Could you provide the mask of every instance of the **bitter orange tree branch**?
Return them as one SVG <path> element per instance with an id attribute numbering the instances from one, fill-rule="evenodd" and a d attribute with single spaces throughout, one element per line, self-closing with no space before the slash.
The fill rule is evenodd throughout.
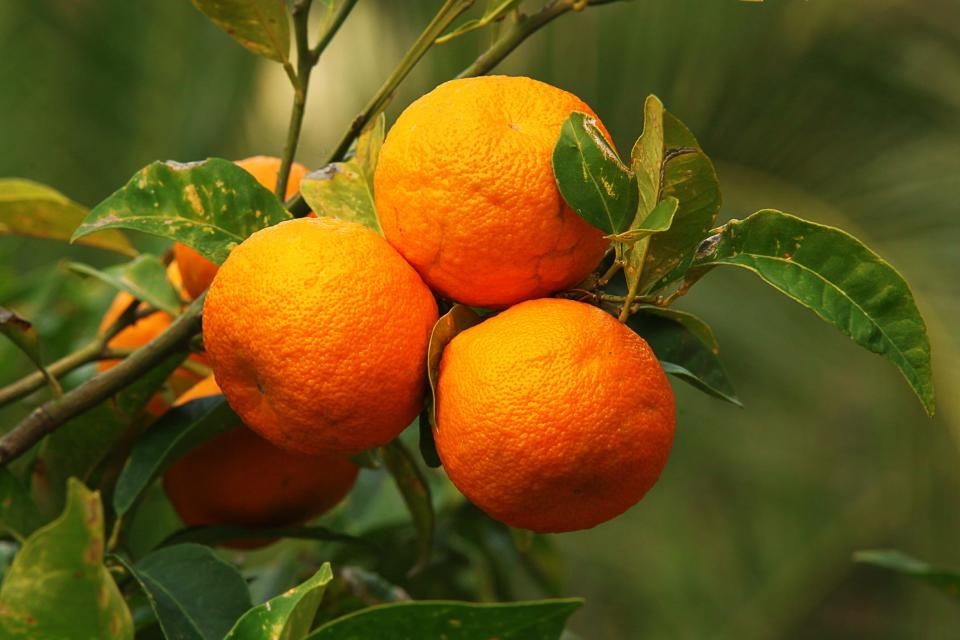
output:
<path id="1" fill-rule="evenodd" d="M 606 4 L 619 0 L 554 0 L 534 14 L 517 18 L 487 50 L 456 77 L 461 78 L 482 75 L 490 71 L 530 35 L 557 17 L 571 10 L 578 11 L 588 6 Z M 438 18 L 435 18 L 401 62 L 397 69 L 363 111 L 352 123 L 329 158 L 328 163 L 340 160 L 369 121 L 385 106 L 396 87 L 435 40 L 425 38 L 428 32 L 436 31 L 438 37 L 445 29 L 431 29 Z M 310 208 L 299 194 L 287 201 L 287 208 L 296 216 L 305 216 Z M 446 24 L 471 5 L 472 1 L 459 3 L 448 0 L 438 17 L 442 14 L 448 5 L 464 4 Z M 423 46 L 422 52 L 417 51 L 418 44 Z"/>
<path id="2" fill-rule="evenodd" d="M 170 355 L 179 350 L 186 351 L 191 338 L 200 331 L 201 314 L 204 296 L 200 296 L 171 325 L 168 329 L 112 368 L 94 377 L 67 393 L 62 398 L 49 401 L 34 410 L 0 440 L 0 465 L 5 465 L 27 451 L 45 436 L 54 431 L 72 418 L 90 409 L 131 384 Z"/>
<path id="3" fill-rule="evenodd" d="M 47 373 L 54 378 L 58 379 L 85 364 L 110 357 L 111 352 L 107 347 L 107 342 L 123 329 L 143 317 L 138 310 L 140 301 L 133 299 L 111 325 L 90 342 L 46 367 Z M 20 399 L 41 388 L 46 384 L 46 379 L 42 371 L 36 371 L 0 389 L 0 407 Z"/>
<path id="4" fill-rule="evenodd" d="M 358 0 L 346 0 L 337 7 L 321 37 L 316 47 L 311 49 L 309 45 L 309 16 L 312 0 L 297 0 L 293 6 L 292 11 L 297 59 L 297 71 L 291 78 L 294 89 L 294 99 L 286 141 L 277 180 L 275 191 L 278 197 L 283 198 L 286 192 L 290 171 L 296 152 L 300 138 L 310 76 L 322 53 L 355 5 Z"/>

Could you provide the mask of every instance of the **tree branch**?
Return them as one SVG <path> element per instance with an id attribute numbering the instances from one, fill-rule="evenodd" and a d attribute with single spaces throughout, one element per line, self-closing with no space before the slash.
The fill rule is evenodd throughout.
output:
<path id="1" fill-rule="evenodd" d="M 619 0 L 554 0 L 534 14 L 527 16 L 522 15 L 509 26 L 494 43 L 471 64 L 460 73 L 457 78 L 471 77 L 486 74 L 491 70 L 530 35 L 556 18 L 571 10 L 578 11 L 588 6 L 607 4 Z M 415 52 L 416 43 L 375 97 L 355 119 L 343 136 L 334 151 L 329 157 L 326 164 L 341 160 L 353 142 L 369 121 L 380 110 L 371 110 L 371 106 L 381 109 L 385 106 L 396 87 L 413 65 L 406 69 L 402 76 L 398 77 L 395 84 L 391 82 L 399 70 L 403 69 L 408 56 Z M 286 202 L 286 207 L 294 216 L 301 217 L 306 215 L 310 210 L 302 195 L 298 194 Z M 434 41 L 432 39 L 413 62 L 414 65 Z M 457 15 L 468 7 L 472 0 L 457 11 Z M 418 45 L 427 33 L 426 29 L 417 41 Z M 449 5 L 458 3 L 448 0 L 441 12 Z M 441 35 L 444 29 L 441 29 L 437 35 Z"/>
<path id="2" fill-rule="evenodd" d="M 0 440 L 0 465 L 5 465 L 24 453 L 45 436 L 58 428 L 72 418 L 90 409 L 131 384 L 139 377 L 160 363 L 166 357 L 180 349 L 185 350 L 190 339 L 199 332 L 204 295 L 196 300 L 162 333 L 111 369 L 92 378 L 64 395 L 61 399 L 48 401 L 33 411 Z"/>

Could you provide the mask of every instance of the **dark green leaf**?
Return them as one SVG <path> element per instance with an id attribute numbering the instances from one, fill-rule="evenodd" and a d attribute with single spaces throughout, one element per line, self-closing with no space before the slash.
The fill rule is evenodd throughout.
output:
<path id="1" fill-rule="evenodd" d="M 373 191 L 373 178 L 384 136 L 384 117 L 382 113 L 361 135 L 357 142 L 355 155 L 347 161 L 333 163 L 306 175 L 301 181 L 300 191 L 306 201 L 317 215 L 337 218 L 362 224 L 383 235 L 376 212 Z"/>
<path id="2" fill-rule="evenodd" d="M 92 484 L 97 469 L 132 426 L 139 426 L 138 421 L 150 399 L 154 397 L 187 354 L 175 353 L 113 397 L 75 418 L 45 438 L 38 453 L 32 480 L 33 494 L 47 513 L 54 512 L 61 507 L 67 477 L 77 477 Z"/>
<path id="3" fill-rule="evenodd" d="M 167 546 L 190 542 L 213 546 L 229 541 L 240 540 L 252 540 L 284 538 L 338 542 L 361 545 L 371 547 L 371 544 L 360 538 L 334 531 L 325 527 L 314 526 L 292 527 L 258 527 L 254 528 L 235 525 L 213 525 L 192 527 L 176 532 L 160 544 Z"/>
<path id="4" fill-rule="evenodd" d="M 573 112 L 564 122 L 553 153 L 553 169 L 558 188 L 565 201 L 586 221 L 608 234 L 615 234 L 625 231 L 634 219 L 637 212 L 638 196 L 637 185 L 632 172 L 621 160 L 598 127 L 595 119 L 581 112 Z"/>
<path id="5" fill-rule="evenodd" d="M 250 610 L 241 617 L 227 635 L 225 640 L 299 640 L 308 634 L 326 586 L 334 577 L 329 563 L 324 563 L 321 567 L 311 578 L 294 588 Z"/>
<path id="6" fill-rule="evenodd" d="M 931 566 L 898 550 L 866 550 L 855 552 L 854 561 L 894 571 L 911 577 L 927 583 L 940 589 L 954 598 L 960 599 L 960 572 Z"/>
<path id="7" fill-rule="evenodd" d="M 17 235 L 64 241 L 69 241 L 73 232 L 89 211 L 55 190 L 32 181 L 15 178 L 2 178 L 0 182 L 0 235 Z M 111 230 L 89 236 L 78 241 L 83 244 L 113 251 L 133 257 L 138 254 L 121 231 Z"/>
<path id="8" fill-rule="evenodd" d="M 221 264 L 233 248 L 257 230 L 291 218 L 274 194 L 259 184 L 253 176 L 232 162 L 216 157 L 204 161 L 184 164 L 173 162 L 154 162 L 141 170 L 124 186 L 94 208 L 73 235 L 72 241 L 105 228 L 129 228 L 165 237 L 188 245 L 216 264 Z"/>
<path id="9" fill-rule="evenodd" d="M 429 486 L 421 470 L 417 465 L 413 457 L 400 440 L 396 439 L 381 449 L 383 461 L 391 475 L 411 515 L 418 538 L 418 557 L 416 563 L 409 573 L 412 575 L 422 570 L 428 564 L 432 550 L 435 523 L 435 519 Z"/>
<path id="10" fill-rule="evenodd" d="M 43 367 L 40 351 L 39 339 L 30 322 L 4 307 L 0 307 L 0 332 L 9 338 L 31 361 L 43 374 L 54 393 L 58 397 L 62 395 L 62 390 L 58 381 Z"/>
<path id="11" fill-rule="evenodd" d="M 78 273 L 95 277 L 118 289 L 125 291 L 151 306 L 175 316 L 180 314 L 181 298 L 167 277 L 166 268 L 156 256 L 144 254 L 129 262 L 100 270 L 82 263 L 69 263 L 69 268 Z"/>
<path id="12" fill-rule="evenodd" d="M 719 358 L 719 348 L 713 333 L 707 324 L 692 314 L 672 309 L 646 306 L 628 319 L 627 325 L 648 342 L 666 372 L 687 382 L 704 392 L 742 407 Z"/>
<path id="13" fill-rule="evenodd" d="M 934 412 L 934 391 L 930 358 L 930 347 L 925 325 L 906 282 L 895 269 L 855 238 L 841 230 L 807 221 L 779 211 L 760 210 L 742 221 L 732 221 L 718 234 L 705 241 L 698 251 L 693 267 L 697 275 L 718 265 L 730 265 L 750 270 L 784 294 L 810 309 L 863 347 L 888 359 L 900 370 L 921 401 L 928 415 Z"/>
<path id="14" fill-rule="evenodd" d="M 183 544 L 159 549 L 132 564 L 118 557 L 137 581 L 146 595 L 166 638 L 182 640 L 222 640 L 230 628 L 252 605 L 247 584 L 236 568 L 219 558 L 207 547 L 195 544 Z"/>
<path id="15" fill-rule="evenodd" d="M 60 517 L 34 532 L 23 545 L 6 574 L 0 592 L 0 636 L 6 639 L 72 638 L 133 639 L 133 626 L 130 613 L 117 587 L 103 563 L 104 541 L 103 516 L 99 493 L 91 492 L 78 481 L 70 479 L 66 507 Z"/>
<path id="16" fill-rule="evenodd" d="M 501 604 L 481 604 L 447 601 L 425 601 L 398 603 L 371 607 L 324 624 L 308 636 L 308 640 L 364 640 L 372 638 L 389 638 L 393 640 L 503 640 L 557 640 L 563 631 L 567 619 L 583 602 L 578 599 L 558 599 Z"/>
<path id="17" fill-rule="evenodd" d="M 208 439 L 242 424 L 221 394 L 197 399 L 171 409 L 162 416 L 134 445 L 129 458 L 118 479 L 113 498 L 114 508 L 119 515 L 125 514 L 150 483 L 181 456 Z"/>
<path id="18" fill-rule="evenodd" d="M 9 533 L 21 542 L 41 524 L 41 518 L 38 509 L 27 489 L 8 467 L 2 467 L 0 471 L 0 531 Z"/>
<path id="19" fill-rule="evenodd" d="M 212 21 L 247 49 L 256 54 L 281 63 L 289 61 L 290 34 L 288 17 L 284 0 L 192 0 L 194 5 Z"/>
<path id="20" fill-rule="evenodd" d="M 637 223 L 661 201 L 671 196 L 677 199 L 678 206 L 669 229 L 627 250 L 625 272 L 629 286 L 635 281 L 638 292 L 645 293 L 680 277 L 693 258 L 696 247 L 714 224 L 721 204 L 719 185 L 713 165 L 701 149 L 696 139 L 678 119 L 664 109 L 662 103 L 654 96 L 648 96 L 644 106 L 644 128 L 632 151 L 632 168 L 637 177 L 640 199 Z"/>

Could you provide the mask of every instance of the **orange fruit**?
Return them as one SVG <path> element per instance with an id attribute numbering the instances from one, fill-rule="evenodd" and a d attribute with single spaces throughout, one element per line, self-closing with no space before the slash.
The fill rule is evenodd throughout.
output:
<path id="1" fill-rule="evenodd" d="M 657 480 L 669 456 L 675 425 L 674 395 L 660 364 L 645 341 L 607 313 L 583 303 L 559 299 L 540 299 L 521 303 L 455 336 L 443 352 L 438 379 L 436 446 L 449 479 L 469 499 L 494 518 L 512 526 L 540 532 L 560 532 L 589 528 L 619 515 L 642 498 Z"/>
<path id="2" fill-rule="evenodd" d="M 416 272 L 378 234 L 358 224 L 330 218 L 304 218 L 284 222 L 256 232 L 235 248 L 221 267 L 207 295 L 203 316 L 204 342 L 217 380 L 230 404 L 248 426 L 276 445 L 310 454 L 359 452 L 388 443 L 417 416 L 422 406 L 425 383 L 425 359 L 429 333 L 438 316 L 435 300 Z"/>
<path id="3" fill-rule="evenodd" d="M 167 329 L 173 321 L 173 317 L 164 311 L 155 311 L 124 328 L 109 341 L 107 346 L 111 349 L 123 350 L 140 348 Z M 112 325 L 133 300 L 133 296 L 124 291 L 120 291 L 116 295 L 101 321 L 99 330 L 104 331 Z M 202 376 L 184 367 L 179 367 L 167 382 L 174 394 L 181 393 L 200 380 Z M 148 403 L 146 408 L 149 413 L 155 416 L 162 414 L 168 406 L 168 402 L 163 399 L 161 394 L 157 394 Z M 167 268 L 168 279 L 182 295 L 182 283 L 179 271 L 175 262 Z M 120 360 L 110 359 L 97 361 L 96 367 L 99 373 L 108 370 L 120 362 Z M 195 363 L 206 365 L 205 357 L 197 353 L 189 357 Z M 145 308 L 142 302 L 140 308 Z"/>
<path id="4" fill-rule="evenodd" d="M 197 298 L 208 288 L 217 271 L 217 266 L 205 258 L 194 249 L 181 243 L 175 243 L 173 251 L 176 262 L 180 265 L 184 286 L 191 298 Z M 239 161 L 235 163 L 252 175 L 263 186 L 271 191 L 275 189 L 282 159 L 268 156 L 254 156 Z M 309 170 L 301 164 L 294 162 L 290 169 L 285 198 L 289 198 L 299 192 L 300 181 Z"/>
<path id="5" fill-rule="evenodd" d="M 565 202 L 556 187 L 551 158 L 563 122 L 574 110 L 597 116 L 578 97 L 550 85 L 524 77 L 486 76 L 446 82 L 410 105 L 391 128 L 380 153 L 375 173 L 375 206 L 386 238 L 418 271 L 429 286 L 444 297 L 477 307 L 500 308 L 576 285 L 598 265 L 608 244 L 601 231 L 584 222 Z"/>
<path id="6" fill-rule="evenodd" d="M 164 475 L 164 488 L 177 513 L 187 526 L 234 524 L 250 527 L 282 527 L 301 524 L 331 509 L 345 497 L 355 482 L 359 469 L 345 456 L 309 456 L 276 447 L 238 423 L 237 427 L 208 440 L 179 459 Z M 175 407 L 196 399 L 221 394 L 214 378 L 210 375 L 176 400 Z M 229 546 L 248 547 L 265 545 L 271 540 L 233 541 Z"/>

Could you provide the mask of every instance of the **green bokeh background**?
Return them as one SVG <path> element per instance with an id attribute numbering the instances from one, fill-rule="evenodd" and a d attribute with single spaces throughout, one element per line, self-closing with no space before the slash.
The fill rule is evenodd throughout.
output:
<path id="1" fill-rule="evenodd" d="M 582 638 L 956 638 L 960 632 L 960 605 L 929 588 L 891 574 L 851 564 L 851 552 L 861 548 L 898 547 L 937 564 L 960 566 L 960 294 L 960 4 L 946 0 L 769 0 L 763 4 L 728 0 L 636 0 L 563 16 L 516 51 L 497 71 L 532 76 L 577 93 L 599 113 L 621 149 L 628 149 L 641 128 L 643 97 L 653 92 L 694 131 L 717 165 L 725 200 L 722 217 L 740 217 L 766 205 L 848 229 L 892 262 L 911 283 L 932 335 L 939 413 L 930 421 L 892 366 L 853 344 L 746 273 L 715 272 L 678 304 L 714 324 L 726 364 L 747 408 L 738 410 L 677 383 L 678 433 L 671 461 L 654 491 L 627 515 L 594 530 L 555 538 L 568 560 L 565 593 L 588 598 L 572 627 Z M 280 67 L 256 60 L 203 18 L 186 0 L 13 0 L 0 5 L 0 176 L 23 176 L 54 186 L 83 204 L 96 204 L 152 159 L 234 158 L 281 151 L 292 96 Z M 314 73 L 299 160 L 315 168 L 440 3 L 362 0 Z M 112 291 L 64 272 L 58 261 L 66 257 L 103 265 L 116 258 L 98 251 L 39 241 L 0 237 L 0 302 L 35 321 L 50 360 L 90 337 Z M 388 110 L 388 124 L 405 104 L 466 66 L 490 38 L 479 32 L 434 49 L 417 67 Z M 30 369 L 5 343 L 0 346 L 0 384 Z M 46 392 L 0 413 L 4 430 Z M 140 248 L 163 249 L 163 242 L 138 237 Z"/>

